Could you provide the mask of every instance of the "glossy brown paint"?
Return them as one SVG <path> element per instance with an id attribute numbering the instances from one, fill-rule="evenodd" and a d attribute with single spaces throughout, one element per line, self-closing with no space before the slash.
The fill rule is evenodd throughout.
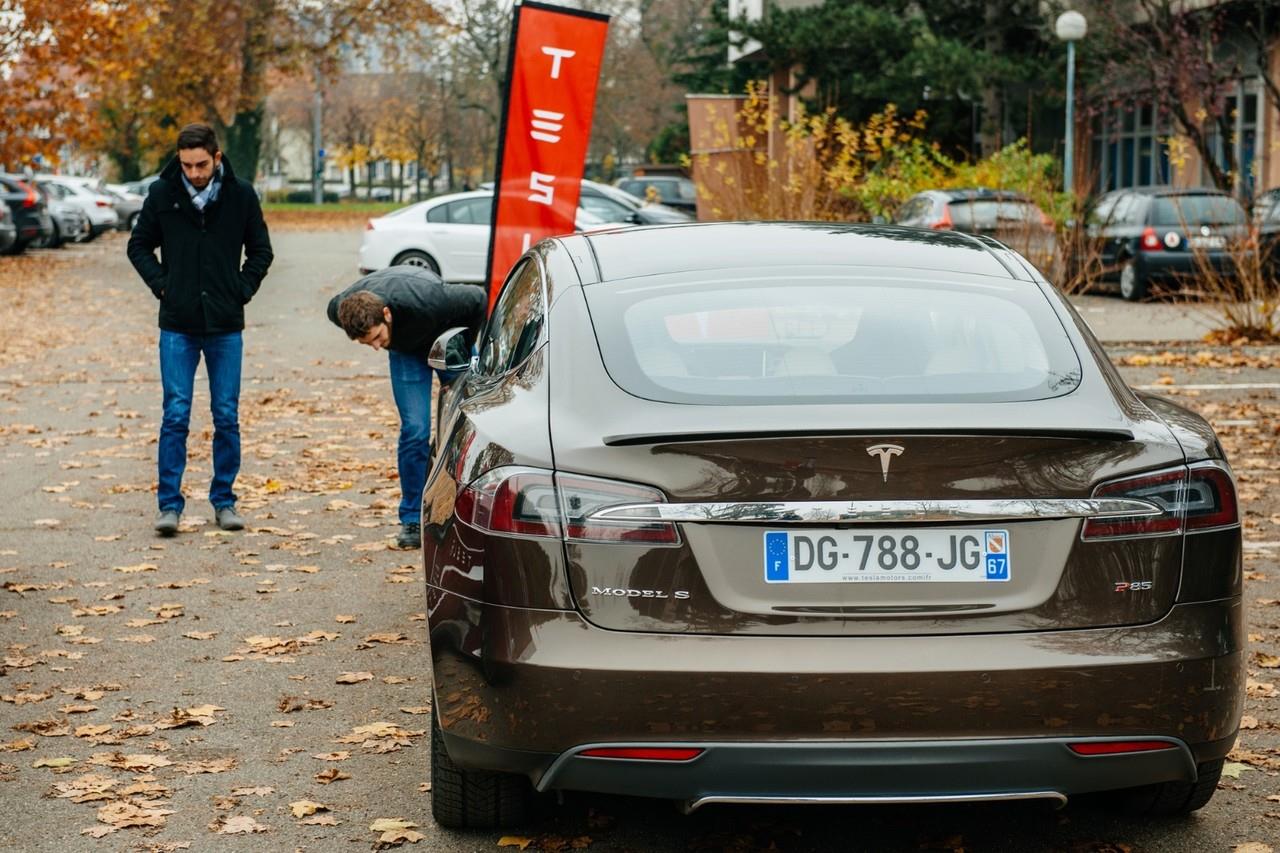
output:
<path id="1" fill-rule="evenodd" d="M 429 616 L 438 714 L 448 732 L 495 747 L 554 754 L 584 743 L 723 740 L 753 741 L 1069 736 L 1172 736 L 1201 749 L 1199 761 L 1225 754 L 1243 707 L 1243 613 L 1239 600 L 1176 606 L 1160 622 L 1136 627 L 999 635 L 974 634 L 937 640 L 926 637 L 862 638 L 774 638 L 731 636 L 684 636 L 614 632 L 593 627 L 578 614 L 484 605 L 444 593 L 431 594 Z"/>
<path id="2" fill-rule="evenodd" d="M 555 272 L 548 344 L 512 375 L 467 385 L 446 425 L 443 451 L 425 495 L 424 554 L 436 712 L 463 765 L 530 774 L 536 780 L 557 755 L 585 743 L 712 742 L 752 743 L 1119 736 L 1177 738 L 1201 761 L 1224 757 L 1234 739 L 1243 704 L 1244 624 L 1240 596 L 1240 529 L 1105 543 L 1080 541 L 1077 520 L 1022 522 L 1012 532 L 1014 554 L 1031 554 L 1027 586 L 988 592 L 981 609 L 958 614 L 921 611 L 891 618 L 855 609 L 908 593 L 907 607 L 924 608 L 958 591 L 827 590 L 820 603 L 802 597 L 790 605 L 856 608 L 851 612 L 775 612 L 759 578 L 759 528 L 739 543 L 735 527 L 684 524 L 679 547 L 586 545 L 487 534 L 458 523 L 451 514 L 458 489 L 492 467 L 515 464 L 661 486 L 670 501 L 774 497 L 1086 497 L 1100 481 L 1222 453 L 1207 424 L 1188 411 L 1131 393 L 1073 310 L 1011 252 L 931 239 L 921 261 L 945 267 L 945 252 L 1043 289 L 1082 359 L 1082 384 L 1065 398 L 995 406 L 809 406 L 703 407 L 653 403 L 622 392 L 600 364 L 581 282 L 593 287 L 630 252 L 620 234 L 599 254 L 588 236 L 541 244 L 535 252 Z M 711 266 L 743 250 L 765 260 L 779 251 L 768 228 L 696 227 L 665 257 L 655 241 L 642 262 L 661 268 L 676 257 Z M 691 597 L 593 599 L 589 587 L 605 578 L 639 589 L 687 590 Z M 865 446 L 890 440 L 908 447 L 886 484 Z M 613 443 L 613 437 L 709 433 L 714 440 Z M 1125 597 L 1110 591 L 1119 580 L 1153 580 L 1150 594 Z M 900 235 L 878 258 L 900 257 L 911 241 Z M 1112 437 L 1072 433 L 1099 429 Z"/>

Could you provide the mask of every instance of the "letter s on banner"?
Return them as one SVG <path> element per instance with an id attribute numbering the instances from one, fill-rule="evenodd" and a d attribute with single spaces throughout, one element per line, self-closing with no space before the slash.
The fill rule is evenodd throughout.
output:
<path id="1" fill-rule="evenodd" d="M 515 6 L 507 77 L 508 83 L 498 150 L 496 191 L 487 264 L 490 311 L 508 271 L 528 246 L 544 238 L 573 232 L 594 109 L 597 85 L 607 34 L 608 16 L 534 2 Z"/>

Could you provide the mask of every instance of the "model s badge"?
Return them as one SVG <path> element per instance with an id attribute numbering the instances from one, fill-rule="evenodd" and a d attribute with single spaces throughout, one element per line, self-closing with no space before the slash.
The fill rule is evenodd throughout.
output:
<path id="1" fill-rule="evenodd" d="M 889 468 L 892 457 L 901 455 L 904 451 L 904 447 L 894 444 L 880 444 L 869 447 L 867 450 L 868 455 L 875 456 L 879 456 L 883 481 L 887 482 Z"/>

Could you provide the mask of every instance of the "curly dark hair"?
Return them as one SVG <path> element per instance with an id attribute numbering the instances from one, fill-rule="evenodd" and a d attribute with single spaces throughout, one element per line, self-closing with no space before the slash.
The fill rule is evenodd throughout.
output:
<path id="1" fill-rule="evenodd" d="M 383 310 L 387 305 L 382 298 L 371 292 L 362 290 L 354 293 L 342 300 L 338 307 L 338 317 L 339 323 L 352 341 L 362 338 L 374 327 L 385 322 Z"/>

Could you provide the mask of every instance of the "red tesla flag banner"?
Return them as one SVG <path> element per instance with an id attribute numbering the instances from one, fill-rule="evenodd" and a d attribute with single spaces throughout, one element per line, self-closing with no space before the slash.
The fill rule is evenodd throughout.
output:
<path id="1" fill-rule="evenodd" d="M 500 131 L 495 201 L 488 257 L 490 310 L 507 272 L 523 252 L 543 237 L 573 232 L 595 103 L 596 90 L 607 34 L 608 16 L 534 2 L 526 2 L 515 7 L 508 66 L 506 103 Z"/>

